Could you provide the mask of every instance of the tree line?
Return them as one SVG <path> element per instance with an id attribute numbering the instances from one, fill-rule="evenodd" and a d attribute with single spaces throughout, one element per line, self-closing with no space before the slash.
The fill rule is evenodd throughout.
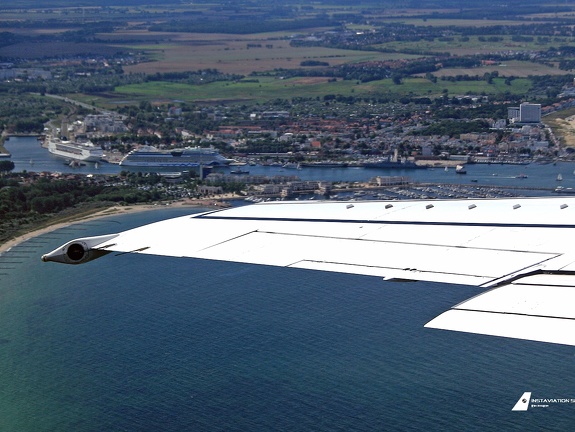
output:
<path id="1" fill-rule="evenodd" d="M 119 182 L 110 183 L 99 178 L 88 178 L 81 176 L 76 176 L 71 179 L 34 178 L 30 173 L 6 175 L 0 178 L 0 242 L 5 241 L 21 229 L 31 224 L 40 222 L 59 212 L 88 205 L 100 206 L 107 203 L 130 204 L 156 201 L 163 198 L 162 194 L 156 189 L 144 190 L 129 184 L 124 185 Z"/>

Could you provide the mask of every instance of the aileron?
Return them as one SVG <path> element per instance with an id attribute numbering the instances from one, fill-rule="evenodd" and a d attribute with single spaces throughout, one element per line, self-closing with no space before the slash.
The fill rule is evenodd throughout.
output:
<path id="1" fill-rule="evenodd" d="M 543 274 L 527 276 L 502 287 L 493 289 L 463 302 L 428 323 L 427 327 L 509 337 L 547 342 L 575 345 L 575 292 L 575 275 L 560 275 Z"/>

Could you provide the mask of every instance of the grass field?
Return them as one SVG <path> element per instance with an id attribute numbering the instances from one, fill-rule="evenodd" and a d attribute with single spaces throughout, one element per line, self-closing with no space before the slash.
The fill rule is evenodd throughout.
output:
<path id="1" fill-rule="evenodd" d="M 494 79 L 492 84 L 482 81 L 466 81 L 452 82 L 439 80 L 435 84 L 424 78 L 413 78 L 405 79 L 402 85 L 396 85 L 389 79 L 364 83 L 340 80 L 336 82 L 329 82 L 323 78 L 311 78 L 277 79 L 264 77 L 255 82 L 219 82 L 203 85 L 195 85 L 161 82 L 149 82 L 141 84 L 118 87 L 115 92 L 108 97 L 95 100 L 94 96 L 87 97 L 86 102 L 108 107 L 139 102 L 143 100 L 151 100 L 157 103 L 170 103 L 174 101 L 195 102 L 220 102 L 243 101 L 248 103 L 263 102 L 276 98 L 289 99 L 296 97 L 322 97 L 327 94 L 364 97 L 396 97 L 416 95 L 434 97 L 441 96 L 446 89 L 449 96 L 472 94 L 482 94 L 493 95 L 508 92 L 515 94 L 526 94 L 531 84 L 529 79 L 518 79 L 513 81 L 511 85 L 505 85 L 502 78 Z"/>
<path id="2" fill-rule="evenodd" d="M 482 41 L 478 35 L 463 37 L 457 34 L 451 41 L 437 37 L 433 40 L 388 42 L 378 48 L 397 51 L 392 53 L 319 47 L 291 47 L 290 42 L 295 34 L 313 35 L 329 28 L 308 28 L 300 30 L 236 35 L 231 34 L 152 32 L 147 29 L 152 22 L 168 22 L 179 14 L 194 13 L 219 18 L 219 13 L 211 3 L 164 3 L 151 6 L 68 7 L 65 0 L 58 0 L 59 7 L 1 11 L 0 15 L 7 23 L 28 20 L 41 22 L 48 17 L 51 22 L 49 27 L 6 29 L 24 34 L 27 30 L 34 34 L 81 29 L 81 24 L 100 20 L 118 23 L 110 33 L 97 33 L 97 41 L 106 41 L 97 47 L 89 47 L 92 52 L 111 55 L 115 47 L 144 54 L 149 61 L 123 66 L 126 73 L 144 73 L 196 71 L 202 69 L 216 69 L 225 73 L 247 75 L 258 72 L 300 68 L 303 61 L 322 61 L 332 66 L 361 62 L 419 58 L 414 52 L 447 52 L 454 56 L 504 52 L 523 52 L 542 51 L 563 45 L 575 46 L 575 39 L 564 37 L 553 37 L 525 42 L 514 42 L 510 35 L 501 36 L 501 41 Z M 409 96 L 441 96 L 446 90 L 449 95 L 482 94 L 492 95 L 509 92 L 523 95 L 530 89 L 529 75 L 555 75 L 568 73 L 552 66 L 523 61 L 510 61 L 503 64 L 467 69 L 454 68 L 437 71 L 434 76 L 477 75 L 497 71 L 501 77 L 512 76 L 520 78 L 505 86 L 503 79 L 495 79 L 491 85 L 484 81 L 432 82 L 417 76 L 406 79 L 398 86 L 387 80 L 365 83 L 346 81 L 329 82 L 325 79 L 289 79 L 259 78 L 258 82 L 223 82 L 201 85 L 155 82 L 119 87 L 113 93 L 81 96 L 86 102 L 109 107 L 151 99 L 155 101 L 238 101 L 261 102 L 274 98 L 319 97 L 329 94 L 394 97 Z M 458 10 L 400 8 L 396 2 L 384 1 L 373 7 L 359 3 L 352 5 L 313 3 L 313 7 L 300 9 L 300 18 L 314 16 L 319 10 L 332 17 L 358 13 L 369 19 L 356 21 L 363 24 L 350 25 L 349 29 L 368 31 L 383 22 L 399 22 L 418 26 L 473 27 L 508 26 L 537 23 L 537 19 L 550 19 L 550 15 L 535 17 L 529 21 L 474 19 L 433 19 L 429 15 L 453 12 Z M 47 53 L 88 49 L 77 43 L 75 47 L 53 43 L 48 47 L 35 42 L 35 47 L 13 44 L 11 53 L 0 50 L 7 57 L 23 52 L 40 58 Z M 239 9 L 242 16 L 263 17 L 261 7 L 249 4 Z M 236 9 L 226 7 L 227 18 Z M 67 24 L 59 28 L 56 22 Z"/>
<path id="3" fill-rule="evenodd" d="M 566 75 L 568 72 L 557 68 L 538 63 L 525 61 L 511 61 L 496 65 L 486 65 L 474 68 L 445 68 L 433 73 L 438 77 L 446 76 L 467 75 L 473 76 L 477 75 L 481 76 L 488 72 L 492 72 L 497 71 L 501 77 L 520 77 L 524 78 L 529 76 L 544 75 Z"/>

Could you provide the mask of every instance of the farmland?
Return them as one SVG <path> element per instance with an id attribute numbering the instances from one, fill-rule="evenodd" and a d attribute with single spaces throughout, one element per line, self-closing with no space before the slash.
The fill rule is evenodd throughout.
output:
<path id="1" fill-rule="evenodd" d="M 393 60 L 403 58 L 414 58 L 418 56 L 389 53 L 381 53 L 373 51 L 349 50 L 321 47 L 294 47 L 290 45 L 290 39 L 282 38 L 282 34 L 272 34 L 265 37 L 246 37 L 238 35 L 206 35 L 200 34 L 184 35 L 176 34 L 177 40 L 166 43 L 122 46 L 124 48 L 143 50 L 152 61 L 126 67 L 127 73 L 149 73 L 206 69 L 217 69 L 226 73 L 237 73 L 247 75 L 253 72 L 263 72 L 281 68 L 299 68 L 302 61 L 313 60 L 325 62 L 332 66 L 348 63 Z"/>
<path id="2" fill-rule="evenodd" d="M 502 78 L 493 80 L 491 84 L 484 81 L 440 81 L 433 83 L 424 78 L 407 78 L 401 85 L 394 84 L 391 79 L 362 83 L 346 80 L 341 80 L 334 82 L 319 78 L 313 79 L 282 79 L 262 77 L 255 80 L 232 82 L 220 82 L 203 85 L 192 85 L 163 82 L 153 82 L 117 87 L 113 95 L 123 103 L 129 102 L 134 103 L 144 100 L 152 100 L 167 103 L 177 100 L 188 102 L 247 102 L 264 102 L 275 98 L 286 99 L 306 97 L 320 98 L 327 94 L 333 94 L 371 98 L 399 98 L 411 95 L 424 95 L 430 97 L 437 97 L 443 94 L 455 95 L 476 94 L 502 95 L 507 92 L 522 95 L 529 89 L 530 83 L 528 79 L 513 80 L 511 85 L 505 85 Z M 109 98 L 98 100 L 97 103 L 112 106 L 115 100 Z"/>
<path id="3" fill-rule="evenodd" d="M 322 100 L 327 96 L 357 97 L 382 103 L 422 99 L 446 101 L 463 96 L 487 96 L 493 101 L 547 100 L 556 97 L 570 80 L 575 66 L 575 7 L 528 0 L 511 8 L 500 2 L 488 0 L 479 7 L 460 0 L 445 0 L 440 7 L 415 8 L 389 1 L 367 1 L 351 6 L 334 0 L 310 4 L 289 0 L 281 6 L 264 2 L 203 2 L 149 5 L 139 0 L 116 4 L 109 0 L 97 0 L 89 7 L 70 7 L 62 0 L 47 0 L 0 11 L 3 32 L 0 38 L 0 62 L 23 71 L 23 78 L 4 84 L 5 91 L 65 95 L 97 107 L 115 109 L 150 102 L 156 106 L 164 104 L 264 104 L 270 101 L 304 99 Z M 34 70 L 51 71 L 52 78 L 44 82 Z"/>

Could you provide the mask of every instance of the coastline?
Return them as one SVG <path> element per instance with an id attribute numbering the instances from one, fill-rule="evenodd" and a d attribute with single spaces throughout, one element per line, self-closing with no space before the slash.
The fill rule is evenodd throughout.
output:
<path id="1" fill-rule="evenodd" d="M 38 236 L 49 233 L 58 229 L 63 228 L 68 226 L 93 220 L 116 214 L 122 214 L 153 210 L 159 206 L 148 206 L 150 205 L 140 206 L 135 205 L 133 206 L 116 206 L 103 209 L 89 215 L 83 215 L 68 221 L 58 222 L 48 226 L 33 230 L 12 239 L 0 245 L 0 255 L 8 251 L 13 247 L 23 242 Z"/>
<path id="2" fill-rule="evenodd" d="M 32 230 L 24 234 L 18 236 L 0 245 L 0 255 L 23 242 L 38 236 L 72 225 L 86 222 L 109 216 L 116 215 L 132 214 L 145 211 L 151 211 L 160 209 L 164 209 L 168 206 L 213 207 L 223 207 L 228 205 L 222 200 L 231 198 L 229 195 L 221 198 L 195 200 L 189 199 L 177 201 L 167 205 L 165 204 L 139 204 L 124 206 L 113 206 L 102 209 L 88 215 L 79 215 L 68 220 L 59 222 L 40 228 Z"/>

